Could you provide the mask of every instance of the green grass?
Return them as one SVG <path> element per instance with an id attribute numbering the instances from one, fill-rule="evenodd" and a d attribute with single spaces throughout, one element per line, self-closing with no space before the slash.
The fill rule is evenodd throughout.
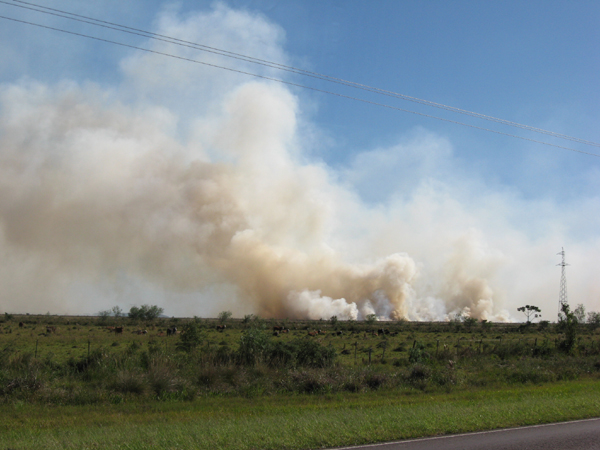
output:
<path id="1" fill-rule="evenodd" d="M 193 319 L 161 319 L 146 323 L 118 319 L 102 324 L 95 318 L 73 318 L 54 316 L 23 316 L 0 322 L 0 449 L 59 448 L 163 449 L 188 448 L 291 449 L 332 447 L 566 420 L 597 416 L 600 411 L 600 330 L 580 325 L 577 343 L 569 355 L 558 347 L 563 335 L 557 326 L 506 324 L 413 323 L 394 322 L 377 324 L 313 321 L 257 321 L 249 334 L 249 325 L 229 320 L 226 332 L 217 332 L 214 320 L 202 319 L 192 323 L 199 325 L 197 342 L 190 352 L 178 351 L 176 345 L 194 334 L 166 338 L 165 329 L 176 324 L 180 330 Z M 251 337 L 266 350 L 256 361 L 249 362 L 240 352 Z M 285 363 L 285 351 L 318 350 L 311 358 L 296 358 Z M 122 336 L 109 332 L 105 325 L 126 325 Z M 273 337 L 273 325 L 290 327 L 290 332 Z M 307 331 L 322 329 L 327 333 L 310 338 Z M 335 360 L 319 356 L 321 350 L 336 354 Z M 277 347 L 283 352 L 274 361 L 271 356 Z M 391 332 L 381 335 L 374 333 L 381 326 Z M 46 333 L 46 325 L 57 326 L 56 332 Z M 147 329 L 149 334 L 135 334 L 140 329 Z"/>
<path id="2" fill-rule="evenodd" d="M 249 449 L 296 449 L 333 447 L 472 431 L 595 417 L 600 410 L 600 384 L 591 380 L 547 385 L 466 392 L 427 394 L 419 392 L 395 394 L 388 392 L 323 396 L 274 396 L 249 399 L 239 398 L 206 398 L 187 403 L 179 402 L 140 404 L 52 407 L 17 404 L 4 408 L 0 414 L 0 448 L 31 449 L 35 448 L 56 449 Z"/>

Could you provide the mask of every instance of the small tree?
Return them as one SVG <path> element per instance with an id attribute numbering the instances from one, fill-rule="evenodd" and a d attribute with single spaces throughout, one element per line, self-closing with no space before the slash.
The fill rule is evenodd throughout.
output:
<path id="1" fill-rule="evenodd" d="M 578 323 L 582 324 L 585 323 L 586 314 L 584 305 L 579 303 L 573 312 L 573 313 Z"/>
<path id="2" fill-rule="evenodd" d="M 261 361 L 270 343 L 270 338 L 260 327 L 252 327 L 243 332 L 240 338 L 239 345 L 237 352 L 238 359 L 241 364 L 252 366 Z"/>
<path id="3" fill-rule="evenodd" d="M 531 323 L 531 319 L 534 318 L 540 318 L 541 316 L 541 310 L 539 307 L 532 305 L 525 305 L 525 306 L 517 308 L 517 310 L 524 313 L 527 319 L 527 323 Z"/>
<path id="4" fill-rule="evenodd" d="M 147 305 L 143 305 L 141 309 L 144 309 L 144 319 L 148 320 L 152 320 L 158 318 L 164 311 L 164 309 L 159 307 L 155 305 L 151 306 Z"/>
<path id="5" fill-rule="evenodd" d="M 118 306 L 114 306 L 111 311 L 112 311 L 113 316 L 116 318 L 120 318 L 123 314 L 123 310 Z"/>
<path id="6" fill-rule="evenodd" d="M 559 319 L 559 327 L 565 334 L 565 339 L 559 343 L 561 349 L 567 353 L 571 352 L 575 346 L 577 330 L 577 320 L 574 313 L 570 311 L 569 305 L 567 303 L 563 303 L 561 307 L 561 311 L 562 313 Z"/>
<path id="7" fill-rule="evenodd" d="M 193 351 L 196 348 L 203 342 L 205 338 L 201 324 L 199 320 L 195 318 L 193 321 L 189 322 L 183 326 L 182 333 L 179 335 L 180 339 L 177 345 L 177 349 L 189 352 Z"/>
<path id="8" fill-rule="evenodd" d="M 377 320 L 377 315 L 375 314 L 368 314 L 365 318 L 365 322 L 370 325 L 374 324 Z"/>
<path id="9" fill-rule="evenodd" d="M 463 320 L 462 321 L 466 328 L 470 329 L 477 323 L 477 319 L 476 319 L 473 317 L 471 317 L 463 316 Z"/>
<path id="10" fill-rule="evenodd" d="M 598 312 L 592 312 L 594 311 L 587 313 L 587 322 L 593 330 L 600 326 L 600 313 Z"/>
<path id="11" fill-rule="evenodd" d="M 329 318 L 330 324 L 334 327 L 335 327 L 338 321 L 338 317 L 335 315 L 333 316 L 331 316 L 330 320 Z"/>
<path id="12" fill-rule="evenodd" d="M 130 308 L 128 315 L 130 319 L 137 320 L 152 320 L 158 318 L 165 310 L 155 305 L 152 306 L 148 305 L 143 305 L 140 307 L 134 306 Z"/>
<path id="13" fill-rule="evenodd" d="M 128 317 L 133 320 L 137 320 L 141 318 L 140 313 L 140 308 L 136 306 L 132 306 L 129 311 L 128 313 Z"/>
<path id="14" fill-rule="evenodd" d="M 99 321 L 101 324 L 105 324 L 110 316 L 111 314 L 111 310 L 105 310 L 98 312 L 99 320 Z"/>
<path id="15" fill-rule="evenodd" d="M 223 311 L 218 314 L 218 319 L 221 324 L 225 323 L 232 315 L 232 312 L 230 311 Z"/>

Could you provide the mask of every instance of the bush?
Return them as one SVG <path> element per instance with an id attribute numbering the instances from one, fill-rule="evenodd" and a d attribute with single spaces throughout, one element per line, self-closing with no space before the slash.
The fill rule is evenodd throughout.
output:
<path id="1" fill-rule="evenodd" d="M 426 387 L 431 376 L 431 372 L 430 368 L 422 364 L 418 363 L 412 366 L 409 372 L 406 377 L 407 381 L 413 386 L 419 388 L 417 389 L 425 390 Z"/>
<path id="2" fill-rule="evenodd" d="M 296 388 L 299 392 L 311 394 L 322 393 L 329 393 L 333 391 L 334 380 L 328 376 L 327 372 L 320 370 L 302 370 L 304 371 L 295 372 L 290 375 Z"/>
<path id="3" fill-rule="evenodd" d="M 409 363 L 418 363 L 429 359 L 429 354 L 425 350 L 425 346 L 422 344 L 417 342 L 409 351 Z"/>
<path id="4" fill-rule="evenodd" d="M 262 330 L 256 327 L 252 327 L 247 330 L 241 335 L 237 355 L 238 360 L 241 364 L 248 365 L 254 365 L 263 359 L 265 353 L 269 346 L 270 340 L 269 336 Z"/>
<path id="5" fill-rule="evenodd" d="M 179 341 L 176 346 L 177 349 L 187 352 L 190 352 L 200 346 L 205 339 L 205 337 L 199 320 L 195 320 L 184 325 L 184 326 L 180 335 L 179 336 Z"/>
<path id="6" fill-rule="evenodd" d="M 232 312 L 230 311 L 223 311 L 218 314 L 218 319 L 221 324 L 225 323 L 227 321 L 231 318 L 232 314 Z"/>
<path id="7" fill-rule="evenodd" d="M 388 376 L 386 374 L 374 372 L 369 372 L 365 375 L 364 382 L 370 389 L 374 390 L 378 389 L 386 384 L 388 380 Z"/>
<path id="8" fill-rule="evenodd" d="M 294 343 L 286 343 L 281 341 L 277 341 L 268 348 L 266 356 L 266 362 L 272 367 L 287 367 L 293 365 L 296 360 L 296 356 L 298 352 L 298 346 Z"/>
<path id="9" fill-rule="evenodd" d="M 142 375 L 138 373 L 127 371 L 121 371 L 117 373 L 115 382 L 113 384 L 113 389 L 118 392 L 126 394 L 130 393 L 138 395 L 144 394 L 147 388 L 147 384 L 146 381 Z"/>
<path id="10" fill-rule="evenodd" d="M 319 342 L 309 339 L 303 339 L 298 341 L 297 342 L 298 352 L 296 358 L 298 366 L 320 368 L 330 367 L 334 362 L 337 355 L 334 348 L 322 346 Z"/>
<path id="11" fill-rule="evenodd" d="M 165 310 L 155 305 L 152 306 L 148 305 L 142 305 L 141 307 L 133 306 L 130 310 L 128 315 L 130 319 L 137 320 L 153 320 L 159 317 Z"/>

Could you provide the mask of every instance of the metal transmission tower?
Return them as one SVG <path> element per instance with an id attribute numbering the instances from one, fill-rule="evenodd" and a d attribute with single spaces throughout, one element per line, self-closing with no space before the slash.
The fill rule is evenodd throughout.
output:
<path id="1" fill-rule="evenodd" d="M 567 294 L 566 275 L 565 267 L 570 264 L 565 263 L 565 252 L 563 246 L 562 251 L 556 254 L 562 256 L 562 262 L 557 266 L 561 266 L 561 279 L 560 286 L 559 301 L 558 310 L 559 318 L 562 311 L 562 307 L 564 304 L 568 304 Z"/>

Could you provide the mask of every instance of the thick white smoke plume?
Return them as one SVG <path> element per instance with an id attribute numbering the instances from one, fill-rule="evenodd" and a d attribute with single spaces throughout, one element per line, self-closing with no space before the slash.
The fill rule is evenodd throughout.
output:
<path id="1" fill-rule="evenodd" d="M 506 259 L 501 252 L 488 248 L 475 220 L 466 216 L 461 205 L 428 181 L 417 180 L 382 206 L 368 206 L 329 166 L 305 158 L 304 145 L 311 135 L 309 123 L 300 120 L 300 99 L 283 86 L 145 54 L 135 54 L 120 64 L 124 74 L 122 85 L 111 88 L 68 82 L 52 85 L 28 81 L 0 86 L 0 307 L 9 312 L 93 313 L 120 303 L 123 308 L 142 303 L 160 304 L 171 315 L 210 315 L 232 307 L 236 316 L 253 313 L 268 317 L 357 319 L 373 313 L 383 319 L 441 320 L 459 312 L 486 319 L 509 319 L 501 304 L 507 293 L 501 287 Z M 282 31 L 259 16 L 222 7 L 181 19 L 173 12 L 161 16 L 158 32 L 283 62 Z M 446 153 L 448 144 L 423 132 L 403 150 L 431 145 Z M 359 186 L 368 176 L 353 169 Z M 509 232 L 510 239 L 522 239 L 520 232 Z M 168 48 L 185 56 L 192 50 Z"/>
<path id="2" fill-rule="evenodd" d="M 312 317 L 325 315 L 358 318 L 358 309 L 382 295 L 387 301 L 386 317 L 406 316 L 404 302 L 417 271 L 411 258 L 395 254 L 370 264 L 349 264 L 326 245 L 338 198 L 349 195 L 332 184 L 324 168 L 295 162 L 287 149 L 295 131 L 295 98 L 279 87 L 247 82 L 230 94 L 221 121 L 213 121 L 213 151 L 219 156 L 211 161 L 200 142 L 191 142 L 186 148 L 163 131 L 170 125 L 170 117 L 160 111 L 134 112 L 119 104 L 100 104 L 94 96 L 75 86 L 52 91 L 32 84 L 3 90 L 2 173 L 0 188 L 4 259 L 21 258 L 36 269 L 31 278 L 53 285 L 55 280 L 98 282 L 127 273 L 172 290 L 195 291 L 214 283 L 234 284 L 242 301 L 250 303 L 257 314 L 278 317 Z M 31 289 L 30 282 L 14 289 Z M 47 272 L 44 278 L 37 271 Z"/>

